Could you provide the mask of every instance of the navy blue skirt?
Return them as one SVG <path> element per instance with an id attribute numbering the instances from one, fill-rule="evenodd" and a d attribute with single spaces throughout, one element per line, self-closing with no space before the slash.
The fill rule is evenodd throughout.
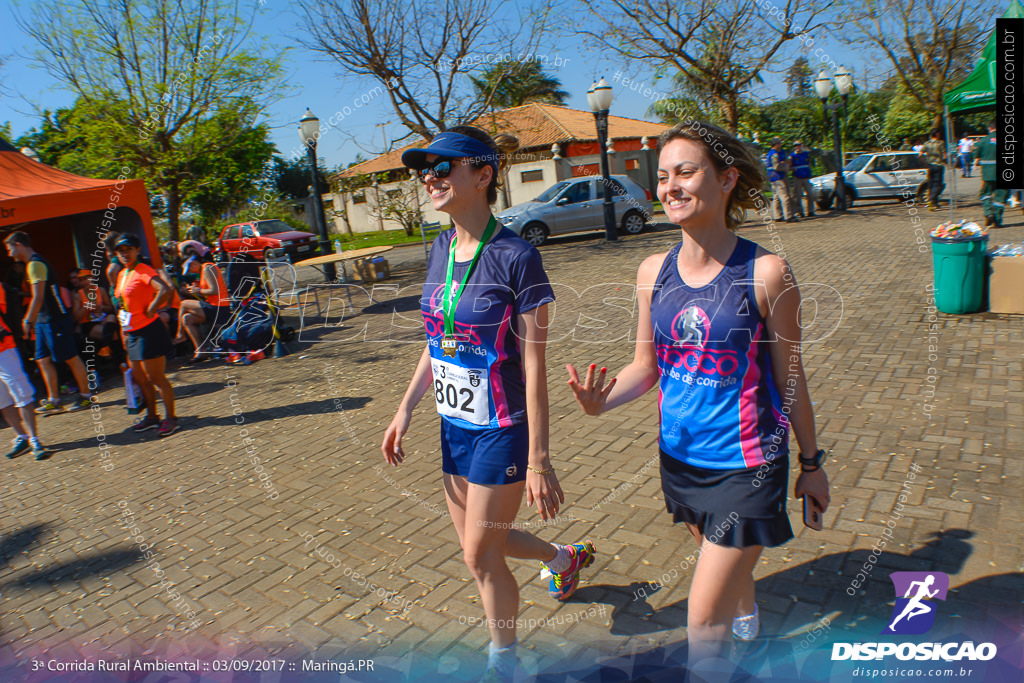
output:
<path id="1" fill-rule="evenodd" d="M 667 510 L 672 515 L 675 523 L 687 523 L 695 525 L 707 540 L 722 546 L 742 548 L 756 546 L 774 547 L 784 544 L 794 536 L 786 510 L 789 462 L 787 457 L 778 457 L 763 469 L 757 467 L 740 469 L 718 470 L 694 467 L 661 452 L 661 475 Z"/>

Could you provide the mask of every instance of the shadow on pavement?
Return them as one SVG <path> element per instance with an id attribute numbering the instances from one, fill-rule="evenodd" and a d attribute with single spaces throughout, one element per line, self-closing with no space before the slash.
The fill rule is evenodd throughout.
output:
<path id="1" fill-rule="evenodd" d="M 885 605 L 893 601 L 893 587 L 887 576 L 892 571 L 934 571 L 957 574 L 973 550 L 967 540 L 974 534 L 961 528 L 933 534 L 934 539 L 907 555 L 883 551 L 877 555 L 877 562 L 870 563 L 871 549 L 828 555 L 755 581 L 758 602 L 779 604 L 803 602 L 825 603 L 827 613 L 840 612 L 839 616 L 829 619 L 833 627 L 860 626 L 867 620 L 875 618 L 876 609 L 865 615 L 858 609 L 862 604 Z M 580 589 L 568 602 L 600 602 L 612 605 L 611 635 L 643 635 L 686 626 L 687 599 L 655 609 L 646 600 L 662 587 L 646 582 L 634 582 L 627 586 L 594 584 Z M 969 601 L 962 598 L 957 589 L 951 588 L 943 607 L 946 616 L 975 610 L 981 603 L 1002 604 L 1008 599 L 1007 587 L 1020 593 L 1024 587 L 1024 574 L 1012 574 L 997 581 L 1003 587 L 986 592 L 985 578 L 969 583 Z M 785 609 L 762 610 L 762 633 L 778 632 L 783 626 L 776 615 Z M 852 596 L 845 590 L 865 565 L 876 565 Z M 880 630 L 889 612 L 876 614 Z M 689 556 L 694 550 L 688 547 L 684 556 Z"/>
<path id="2" fill-rule="evenodd" d="M 9 566 L 12 559 L 26 551 L 30 547 L 40 542 L 42 536 L 50 531 L 46 524 L 37 524 L 3 536 L 0 540 L 0 564 Z"/>
<path id="3" fill-rule="evenodd" d="M 907 554 L 879 552 L 869 579 L 852 596 L 846 591 L 850 580 L 862 569 L 873 551 L 863 550 L 829 555 L 756 581 L 759 602 L 799 602 L 800 596 L 823 605 L 829 619 L 808 617 L 810 623 L 783 634 L 777 611 L 762 612 L 762 637 L 748 643 L 737 643 L 732 668 L 721 681 L 763 681 L 832 680 L 833 666 L 828 641 L 864 639 L 867 634 L 879 634 L 885 628 L 895 598 L 888 573 L 895 571 L 933 571 L 955 574 L 962 570 L 973 549 L 968 541 L 974 534 L 963 528 L 934 533 L 925 545 Z M 1019 633 L 1024 625 L 1024 573 L 1006 573 L 977 579 L 949 589 L 946 600 L 940 603 L 932 637 L 937 640 L 965 640 Z M 541 672 L 535 681 L 639 681 L 658 682 L 679 681 L 684 674 L 687 655 L 686 639 L 645 650 L 611 657 L 574 670 Z M 612 635 L 641 635 L 671 630 L 686 625 L 686 599 L 654 610 L 639 592 L 651 593 L 651 584 L 635 582 L 627 586 L 593 585 L 580 589 L 569 602 L 603 602 L 613 606 L 611 631 Z M 988 665 L 989 680 L 999 680 L 1014 667 L 1012 654 Z M 820 641 L 809 633 L 817 627 Z M 1004 639 L 999 652 L 1012 644 Z M 767 669 L 769 676 L 750 674 Z"/>
<path id="4" fill-rule="evenodd" d="M 294 416 L 324 414 L 341 410 L 352 410 L 362 408 L 373 399 L 366 397 L 347 397 L 345 398 L 327 398 L 322 400 L 244 411 L 245 421 L 251 423 Z M 117 446 L 151 441 L 157 438 L 155 430 L 138 433 L 132 431 L 132 424 L 128 424 L 119 432 L 107 431 L 105 441 L 112 446 Z M 237 425 L 234 415 L 211 417 L 196 417 L 178 414 L 183 432 L 210 426 L 220 426 Z M 69 450 L 95 447 L 97 441 L 93 436 L 72 442 L 48 445 L 51 450 Z M 143 414 L 131 417 L 133 422 Z M 157 410 L 161 410 L 160 403 Z"/>
<path id="5" fill-rule="evenodd" d="M 100 553 L 48 568 L 32 572 L 0 587 L 0 591 L 13 587 L 24 588 L 33 588 L 49 585 L 79 581 L 90 576 L 104 576 L 137 563 L 143 559 L 143 553 L 136 549 L 130 550 L 116 550 Z"/>

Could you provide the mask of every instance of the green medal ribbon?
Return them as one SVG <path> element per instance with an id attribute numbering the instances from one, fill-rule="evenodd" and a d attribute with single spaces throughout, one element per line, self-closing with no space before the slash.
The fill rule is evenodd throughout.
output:
<path id="1" fill-rule="evenodd" d="M 485 244 L 489 242 L 497 227 L 497 221 L 492 214 L 486 228 L 468 268 L 464 278 L 453 295 L 452 290 L 452 284 L 455 259 L 455 252 L 457 240 L 457 234 L 453 235 L 450 247 L 442 305 L 444 325 L 444 339 L 454 339 L 454 314 L 466 284 L 473 273 L 479 257 Z"/>

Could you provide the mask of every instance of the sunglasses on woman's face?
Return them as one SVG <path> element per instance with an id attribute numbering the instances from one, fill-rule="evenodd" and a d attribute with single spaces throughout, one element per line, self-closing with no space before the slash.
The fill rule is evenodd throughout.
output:
<path id="1" fill-rule="evenodd" d="M 452 171 L 454 159 L 437 159 L 432 165 L 428 165 L 416 171 L 418 177 L 422 182 L 426 182 L 428 175 L 432 175 L 439 179 L 448 177 Z"/>

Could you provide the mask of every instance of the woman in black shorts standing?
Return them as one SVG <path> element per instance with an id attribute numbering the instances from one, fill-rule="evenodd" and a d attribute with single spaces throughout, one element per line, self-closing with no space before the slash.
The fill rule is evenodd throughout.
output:
<path id="1" fill-rule="evenodd" d="M 752 572 L 763 548 L 779 546 L 794 537 L 786 511 L 788 472 L 788 433 L 791 425 L 800 449 L 801 473 L 795 485 L 795 497 L 809 496 L 822 513 L 829 504 L 828 482 L 816 440 L 813 412 L 801 359 L 800 295 L 787 261 L 734 234 L 747 209 L 756 205 L 764 179 L 760 162 L 747 146 L 720 128 L 708 124 L 678 125 L 662 134 L 659 143 L 658 195 L 670 221 L 682 227 L 682 240 L 669 251 L 648 257 L 640 266 L 637 281 L 640 314 L 634 360 L 606 385 L 604 372 L 591 365 L 583 381 L 570 364 L 569 383 L 585 413 L 595 416 L 635 399 L 659 384 L 661 480 L 667 507 L 676 523 L 684 522 L 701 549 L 688 597 L 688 642 L 691 669 L 704 658 L 726 656 L 731 636 L 748 641 L 757 635 L 759 624 Z"/>
<path id="2" fill-rule="evenodd" d="M 113 247 L 123 267 L 117 275 L 114 300 L 128 358 L 136 382 L 142 391 L 148 414 L 133 427 L 134 431 L 141 432 L 156 428 L 160 436 L 169 436 L 179 429 L 175 408 L 173 389 L 165 374 L 166 356 L 171 347 L 170 334 L 158 315 L 161 306 L 171 298 L 172 291 L 152 267 L 139 261 L 140 241 L 134 234 L 122 234 Z M 157 414 L 154 387 L 159 391 L 167 414 L 162 422 Z"/>

